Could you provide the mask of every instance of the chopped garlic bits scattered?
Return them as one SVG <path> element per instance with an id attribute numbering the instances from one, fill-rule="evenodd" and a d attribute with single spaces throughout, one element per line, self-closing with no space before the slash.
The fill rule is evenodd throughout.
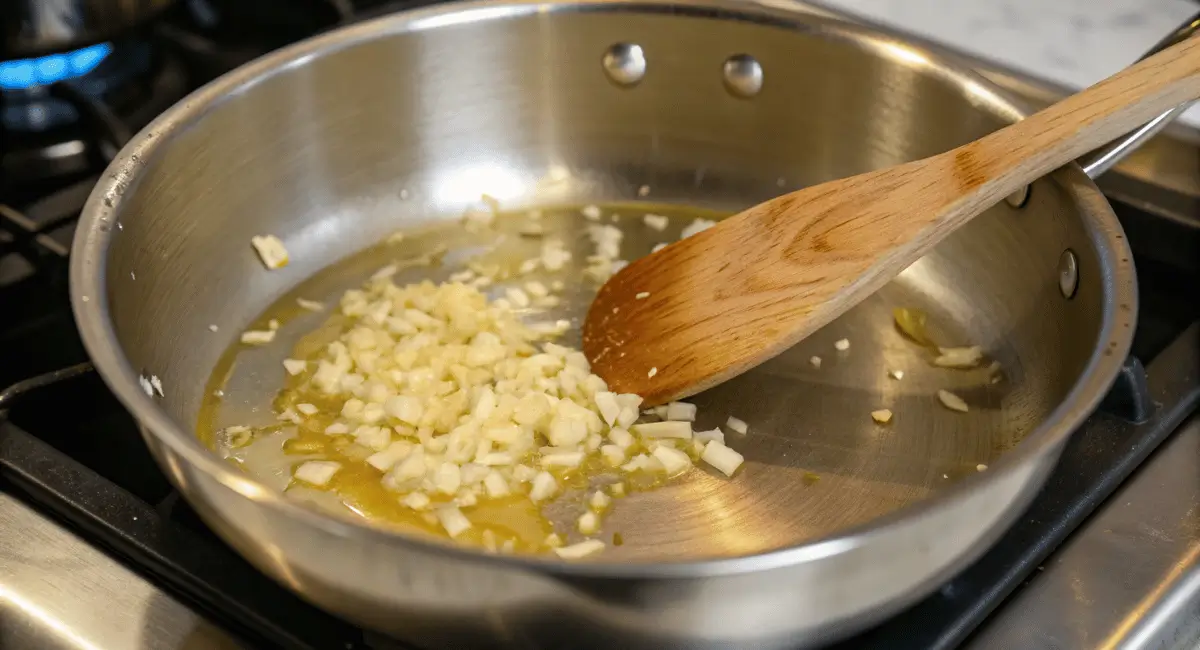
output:
<path id="1" fill-rule="evenodd" d="M 652 229 L 660 232 L 665 230 L 669 223 L 668 217 L 654 214 L 646 214 L 643 218 L 643 222 Z"/>
<path id="2" fill-rule="evenodd" d="M 672 402 L 667 405 L 666 419 L 674 421 L 686 421 L 690 422 L 695 421 L 697 411 L 697 407 L 692 404 L 684 402 Z"/>
<path id="3" fill-rule="evenodd" d="M 590 507 L 596 512 L 602 512 L 610 506 L 612 501 L 611 497 L 601 491 L 598 490 L 593 493 L 588 502 Z"/>
<path id="4" fill-rule="evenodd" d="M 253 437 L 253 432 L 249 427 L 243 426 L 231 426 L 217 432 L 217 436 L 232 448 L 237 449 L 245 446 L 251 442 Z"/>
<path id="5" fill-rule="evenodd" d="M 281 363 L 289 380 L 275 407 L 277 424 L 270 428 L 228 427 L 219 434 L 233 447 L 249 446 L 258 433 L 294 427 L 298 434 L 284 439 L 284 453 L 302 456 L 291 470 L 295 485 L 331 491 L 350 503 L 365 495 L 370 501 L 362 516 L 406 522 L 491 552 L 555 551 L 562 559 L 575 560 L 604 550 L 600 535 L 609 512 L 628 490 L 655 487 L 703 462 L 731 477 L 744 459 L 727 445 L 722 428 L 692 431 L 699 414 L 695 404 L 674 401 L 643 416 L 638 395 L 611 393 L 580 351 L 551 342 L 572 327 L 566 320 L 536 322 L 538 310 L 560 305 L 569 277 L 534 279 L 527 274 L 566 271 L 577 243 L 565 241 L 531 212 L 516 230 L 524 246 L 538 252 L 519 263 L 515 273 L 477 259 L 450 275 L 450 282 L 396 285 L 400 263 L 383 266 L 359 289 L 347 291 L 336 304 L 294 297 L 296 307 L 311 312 L 327 312 L 339 328 L 316 352 L 300 347 Z M 591 246 L 582 274 L 600 284 L 624 267 L 622 229 L 609 224 L 600 205 L 581 208 Z M 513 533 L 495 513 L 557 511 L 570 502 L 579 509 L 546 538 L 547 527 Z M 491 232 L 500 214 L 488 197 L 463 214 L 463 227 L 472 232 Z M 269 235 L 251 240 L 267 269 L 288 264 L 281 240 Z M 277 341 L 278 320 L 240 334 L 243 345 L 266 345 Z M 668 217 L 644 213 L 640 218 L 648 231 L 663 232 L 671 225 Z M 698 218 L 681 231 L 684 238 L 716 224 Z M 157 377 L 143 380 L 147 394 L 162 396 Z M 746 433 L 746 423 L 730 417 L 726 429 Z M 481 293 L 495 283 L 494 301 Z M 402 232 L 387 241 L 404 242 Z"/>
<path id="6" fill-rule="evenodd" d="M 961 369 L 973 368 L 979 365 L 983 358 L 983 351 L 978 345 L 969 347 L 947 348 L 939 348 L 939 356 L 934 359 L 934 365 L 941 367 Z"/>
<path id="7" fill-rule="evenodd" d="M 339 491 L 335 475 L 377 476 L 383 494 L 391 494 L 399 506 L 417 513 L 452 537 L 500 549 L 497 532 L 472 519 L 472 508 L 488 500 L 526 499 L 537 507 L 578 494 L 578 477 L 603 472 L 648 473 L 669 478 L 686 472 L 701 458 L 728 475 L 741 463 L 741 456 L 724 446 L 724 434 L 717 428 L 692 441 L 697 406 L 677 401 L 662 408 L 662 421 L 639 423 L 641 397 L 610 392 L 581 352 L 549 341 L 570 325 L 546 327 L 522 322 L 517 311 L 550 294 L 546 286 L 533 281 L 503 290 L 504 299 L 490 303 L 478 288 L 463 283 L 395 285 L 392 273 L 376 273 L 363 288 L 344 293 L 337 310 L 346 324 L 338 337 L 313 356 L 283 360 L 295 397 L 277 418 L 300 426 L 312 419 L 339 451 L 336 456 L 307 460 L 293 469 L 296 482 Z M 588 489 L 575 529 L 586 536 L 598 533 L 614 496 L 624 495 L 624 485 L 617 482 L 603 491 Z M 564 547 L 562 540 L 545 542 L 567 560 L 602 551 L 604 544 L 593 539 Z M 272 329 L 242 333 L 243 343 L 270 343 L 276 332 Z M 606 254 L 617 255 L 619 240 L 599 233 L 594 239 Z"/>
<path id="8" fill-rule="evenodd" d="M 600 520 L 595 512 L 588 511 L 581 515 L 577 522 L 577 526 L 580 533 L 587 535 L 593 535 L 599 530 L 600 524 Z"/>
<path id="9" fill-rule="evenodd" d="M 294 476 L 296 479 L 313 485 L 322 486 L 327 484 L 338 471 L 341 467 L 339 463 L 331 461 L 308 461 L 303 463 L 295 469 Z"/>
<path id="10" fill-rule="evenodd" d="M 605 544 L 598 540 L 587 540 L 570 546 L 555 548 L 555 553 L 560 557 L 564 559 L 579 559 L 600 552 L 605 548 Z"/>
<path id="11" fill-rule="evenodd" d="M 835 349 L 839 351 L 847 351 L 850 347 L 850 343 L 848 339 L 843 338 L 838 340 L 834 344 Z"/>
<path id="12" fill-rule="evenodd" d="M 675 476 L 681 474 L 691 467 L 692 463 L 687 454 L 672 447 L 661 445 L 655 448 L 652 454 L 655 460 L 662 464 L 668 476 Z"/>
<path id="13" fill-rule="evenodd" d="M 265 267 L 271 270 L 279 269 L 287 265 L 289 261 L 288 252 L 279 238 L 273 235 L 251 237 L 251 243 Z"/>
<path id="14" fill-rule="evenodd" d="M 705 447 L 701 459 L 706 463 L 712 466 L 728 476 L 732 476 L 737 469 L 743 464 L 744 458 L 741 454 L 724 445 L 724 444 L 713 439 Z"/>
<path id="15" fill-rule="evenodd" d="M 893 415 L 889 409 L 879 409 L 870 413 L 872 418 L 876 423 L 883 424 L 889 423 Z"/>
<path id="16" fill-rule="evenodd" d="M 725 440 L 724 432 L 719 428 L 711 429 L 713 430 L 693 432 L 693 440 L 702 444 L 702 445 L 714 440 L 718 441 L 724 444 Z"/>
<path id="17" fill-rule="evenodd" d="M 240 339 L 243 344 L 254 345 L 263 345 L 273 341 L 276 334 L 276 330 L 271 329 L 267 330 L 249 330 L 242 333 Z"/>
<path id="18" fill-rule="evenodd" d="M 698 218 L 682 229 L 680 238 L 683 239 L 699 233 L 716 225 L 716 222 L 711 220 L 700 218 Z"/>
<path id="19" fill-rule="evenodd" d="M 966 402 L 960 397 L 946 390 L 939 390 L 937 394 L 939 400 L 948 409 L 960 412 L 968 412 L 969 408 Z"/>
<path id="20" fill-rule="evenodd" d="M 624 233 L 619 228 L 609 225 L 590 225 L 588 229 L 588 234 L 595 247 L 595 253 L 587 258 L 588 264 L 584 271 L 585 276 L 599 283 L 603 283 L 627 264 L 624 260 L 620 260 L 620 248 Z"/>
<path id="21" fill-rule="evenodd" d="M 163 386 L 160 379 L 156 375 L 144 376 L 139 376 L 139 383 L 146 394 L 151 397 L 159 396 L 163 397 Z"/>
<path id="22" fill-rule="evenodd" d="M 692 432 L 691 422 L 681 421 L 665 421 L 649 423 L 637 424 L 632 427 L 631 431 L 645 439 L 658 439 L 662 438 L 683 439 L 692 439 Z"/>
<path id="23" fill-rule="evenodd" d="M 539 264 L 549 271 L 560 271 L 572 258 L 572 254 L 566 250 L 562 240 L 554 238 L 543 240 L 540 257 L 534 260 L 528 260 L 521 268 L 523 272 L 529 272 L 536 269 Z"/>
<path id="24" fill-rule="evenodd" d="M 455 537 L 472 527 L 471 523 L 458 507 L 451 505 L 439 508 L 436 512 L 436 517 L 451 538 Z"/>

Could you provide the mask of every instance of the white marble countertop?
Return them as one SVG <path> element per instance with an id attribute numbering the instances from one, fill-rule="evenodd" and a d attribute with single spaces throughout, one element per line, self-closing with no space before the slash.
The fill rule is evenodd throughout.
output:
<path id="1" fill-rule="evenodd" d="M 992 59 L 1014 69 L 1071 87 L 1083 88 L 1126 66 L 1191 16 L 1200 12 L 1200 4 L 1186 0 L 817 0 L 822 5 L 864 17 L 986 59 Z M 1200 126 L 1200 105 L 1189 110 L 1181 119 L 1194 126 Z"/>

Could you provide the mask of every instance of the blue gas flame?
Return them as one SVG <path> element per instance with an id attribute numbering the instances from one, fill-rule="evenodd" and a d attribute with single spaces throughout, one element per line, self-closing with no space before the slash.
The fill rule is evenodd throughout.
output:
<path id="1" fill-rule="evenodd" d="M 112 52 L 113 46 L 109 43 L 102 43 L 67 53 L 50 55 L 38 58 L 13 60 L 0 62 L 0 88 L 11 90 L 25 89 L 37 86 L 48 85 L 58 81 L 80 77 L 92 71 Z"/>

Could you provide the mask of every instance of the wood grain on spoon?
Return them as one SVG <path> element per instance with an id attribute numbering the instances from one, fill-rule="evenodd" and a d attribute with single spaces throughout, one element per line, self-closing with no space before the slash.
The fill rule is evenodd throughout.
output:
<path id="1" fill-rule="evenodd" d="M 583 330 L 583 348 L 594 369 L 615 392 L 640 394 L 650 406 L 693 394 L 738 375 L 785 350 L 869 296 L 967 221 L 1026 184 L 1137 127 L 1166 110 L 1200 96 L 1200 40 L 1190 38 L 1024 120 L 964 146 L 933 157 L 803 189 L 767 201 L 627 266 L 602 287 L 589 311 Z"/>

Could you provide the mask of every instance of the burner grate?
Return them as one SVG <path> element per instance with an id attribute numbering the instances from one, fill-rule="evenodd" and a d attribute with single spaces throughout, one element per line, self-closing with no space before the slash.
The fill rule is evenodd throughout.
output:
<path id="1" fill-rule="evenodd" d="M 68 255 L 74 230 L 74 222 L 68 218 L 41 223 L 18 211 L 9 206 L 0 204 L 0 220 L 8 234 L 15 252 L 25 255 L 32 263 L 46 252 L 63 259 Z"/>
<path id="2" fill-rule="evenodd" d="M 57 190 L 62 183 L 75 181 L 101 170 L 132 135 L 195 86 L 192 71 L 186 67 L 175 48 L 157 38 L 151 41 L 117 44 L 112 55 L 93 71 L 81 77 L 44 86 L 16 89 L 0 89 L 0 127 L 3 131 L 2 140 L 4 187 L 6 202 L 14 206 L 13 194 L 29 200 Z"/>
<path id="3" fill-rule="evenodd" d="M 13 284 L 46 270 L 47 265 L 60 265 L 68 256 L 75 232 L 80 209 L 99 177 L 88 176 L 25 206 L 22 210 L 0 203 L 0 288 Z"/>
<path id="4" fill-rule="evenodd" d="M 41 224 L 8 205 L 0 204 L 0 288 L 20 282 L 33 276 L 51 260 L 64 260 L 68 254 L 74 231 L 74 221 L 57 221 Z"/>

